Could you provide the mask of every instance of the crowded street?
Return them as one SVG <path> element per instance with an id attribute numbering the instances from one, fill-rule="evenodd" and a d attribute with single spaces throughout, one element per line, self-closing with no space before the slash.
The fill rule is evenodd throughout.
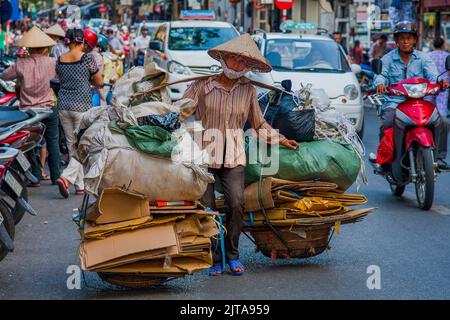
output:
<path id="1" fill-rule="evenodd" d="M 2 261 L 0 279 L 1 284 L 0 299 L 192 299 L 196 300 L 211 299 L 344 299 L 448 299 L 450 271 L 448 267 L 450 260 L 448 253 L 450 249 L 450 200 L 447 195 L 450 182 L 450 174 L 441 174 L 437 180 L 436 202 L 431 210 L 426 212 L 416 208 L 414 189 L 408 187 L 403 198 L 398 199 L 392 196 L 388 186 L 381 178 L 369 173 L 369 186 L 362 186 L 361 192 L 370 196 L 368 205 L 378 208 L 377 212 L 366 219 L 364 223 L 344 226 L 339 235 L 334 235 L 330 245 L 332 249 L 319 256 L 304 260 L 273 261 L 254 251 L 254 246 L 245 236 L 241 236 L 242 244 L 242 259 L 248 270 L 244 277 L 235 278 L 230 276 L 211 280 L 205 272 L 168 282 L 149 290 L 121 289 L 104 283 L 94 274 L 86 273 L 80 290 L 68 290 L 66 284 L 69 274 L 65 273 L 69 265 L 78 264 L 77 249 L 80 237 L 72 225 L 72 210 L 79 206 L 79 199 L 62 200 L 51 191 L 54 187 L 45 183 L 41 189 L 32 190 L 30 201 L 41 214 L 37 217 L 26 216 L 17 230 L 17 247 L 14 254 Z M 366 116 L 368 133 L 364 140 L 367 150 L 375 149 L 377 121 L 374 110 L 367 109 Z M 377 265 L 381 270 L 381 290 L 369 290 L 366 284 L 368 276 L 367 267 Z M 240 290 L 234 288 L 238 283 Z"/>
<path id="2" fill-rule="evenodd" d="M 275 315 L 269 300 L 446 300 L 450 299 L 450 196 L 450 157 L 448 153 L 450 126 L 450 8 L 447 1 L 364 0 L 273 0 L 105 1 L 76 0 L 34 1 L 0 0 L 0 300 L 181 300 L 266 301 L 260 304 L 229 305 L 225 311 L 216 305 L 182 305 L 170 310 L 171 314 L 212 316 Z"/>

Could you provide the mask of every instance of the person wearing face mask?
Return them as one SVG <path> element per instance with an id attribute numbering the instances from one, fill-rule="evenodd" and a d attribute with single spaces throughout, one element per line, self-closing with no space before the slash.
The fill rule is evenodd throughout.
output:
<path id="1" fill-rule="evenodd" d="M 265 120 L 260 109 L 255 88 L 245 75 L 250 71 L 257 72 L 270 72 L 271 66 L 262 55 L 249 34 L 245 34 L 209 50 L 208 54 L 221 63 L 223 70 L 221 74 L 195 81 L 185 92 L 184 97 L 194 100 L 195 104 L 194 108 L 184 109 L 180 114 L 179 121 L 183 121 L 195 113 L 196 120 L 201 122 L 204 129 L 202 145 L 208 152 L 210 156 L 209 170 L 216 178 L 220 178 L 224 191 L 226 205 L 228 209 L 226 219 L 225 258 L 233 275 L 241 275 L 244 271 L 244 267 L 239 260 L 238 244 L 242 226 L 242 217 L 244 213 L 244 168 L 246 164 L 243 129 L 247 120 L 256 131 L 259 139 L 271 144 L 280 144 L 291 149 L 296 149 L 299 144 L 295 141 L 287 139 L 269 126 Z M 220 248 L 215 248 L 214 265 L 210 270 L 211 277 L 223 274 L 222 261 L 222 253 Z M 210 184 L 201 201 L 206 207 L 215 208 L 214 184 Z"/>

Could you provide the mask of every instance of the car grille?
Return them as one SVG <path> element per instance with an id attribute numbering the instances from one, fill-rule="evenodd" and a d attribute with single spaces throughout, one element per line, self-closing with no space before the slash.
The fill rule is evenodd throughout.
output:
<path id="1" fill-rule="evenodd" d="M 210 67 L 202 67 L 192 66 L 190 67 L 189 67 L 193 73 L 203 75 L 210 75 L 217 74 L 221 72 L 221 68 L 220 67 L 217 69 L 213 71 Z"/>

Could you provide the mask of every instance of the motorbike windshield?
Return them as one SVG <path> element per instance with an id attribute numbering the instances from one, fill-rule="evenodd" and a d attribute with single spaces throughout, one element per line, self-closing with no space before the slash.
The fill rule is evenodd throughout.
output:
<path id="1" fill-rule="evenodd" d="M 265 56 L 272 66 L 275 71 L 314 72 L 351 72 L 350 67 L 344 55 L 341 51 L 338 44 L 333 41 L 323 40 L 291 39 L 274 39 L 266 41 Z"/>
<path id="2" fill-rule="evenodd" d="M 188 28 L 173 28 L 170 30 L 168 46 L 169 50 L 208 50 L 232 39 L 238 36 L 237 32 L 232 28 L 216 28 L 194 27 Z"/>

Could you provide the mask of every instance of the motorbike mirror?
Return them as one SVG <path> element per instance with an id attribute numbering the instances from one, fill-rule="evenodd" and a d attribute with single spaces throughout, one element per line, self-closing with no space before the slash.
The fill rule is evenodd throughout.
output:
<path id="1" fill-rule="evenodd" d="M 449 71 L 450 71 L 450 56 L 449 54 L 446 58 L 445 65 L 446 70 Z"/>
<path id="2" fill-rule="evenodd" d="M 153 50 L 154 50 L 158 51 L 163 52 L 163 43 L 161 41 L 157 40 L 152 40 L 154 41 L 150 41 L 149 46 L 150 49 Z"/>
<path id="3" fill-rule="evenodd" d="M 373 59 L 371 65 L 373 72 L 378 75 L 379 74 L 381 74 L 382 70 L 382 61 L 380 59 L 376 58 L 377 59 Z"/>

